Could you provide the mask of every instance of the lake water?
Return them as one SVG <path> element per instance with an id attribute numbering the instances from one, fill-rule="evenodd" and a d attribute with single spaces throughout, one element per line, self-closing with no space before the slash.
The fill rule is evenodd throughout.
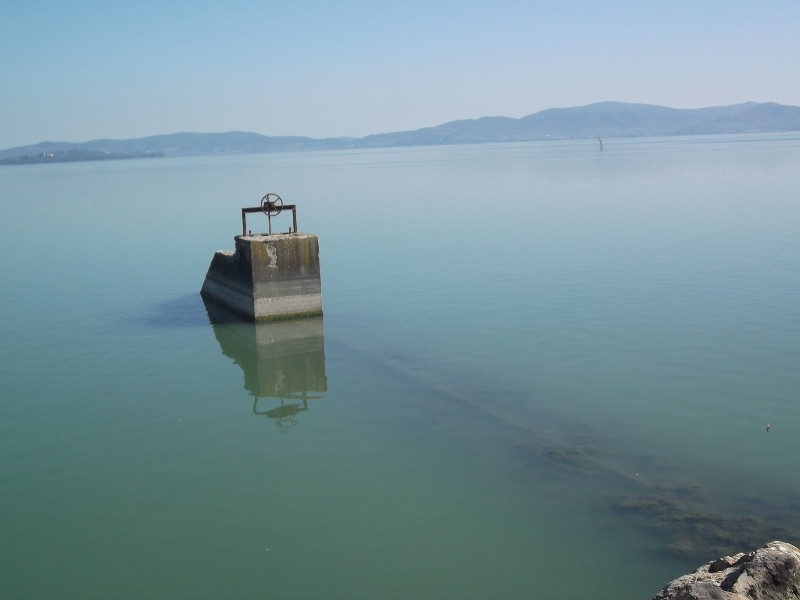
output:
<path id="1" fill-rule="evenodd" d="M 800 233 L 800 134 L 634 139 L 583 141 L 118 161 L 0 168 L 0 595 L 4 598 L 474 598 L 645 599 L 669 580 L 725 552 L 749 550 L 773 539 L 800 542 Z M 267 191 L 297 205 L 299 230 L 319 235 L 325 319 L 259 326 L 223 319 L 198 293 L 214 250 L 231 248 L 241 228 L 240 207 L 256 206 Z"/>

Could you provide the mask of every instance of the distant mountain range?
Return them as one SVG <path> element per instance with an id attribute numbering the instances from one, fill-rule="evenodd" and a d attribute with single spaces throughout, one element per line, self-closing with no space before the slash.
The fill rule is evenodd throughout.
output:
<path id="1" fill-rule="evenodd" d="M 692 109 L 677 109 L 653 105 L 612 102 L 601 102 L 579 107 L 549 109 L 518 119 L 506 117 L 487 117 L 449 122 L 438 126 L 408 131 L 370 135 L 362 138 L 331 138 L 319 139 L 295 136 L 268 136 L 244 132 L 210 133 L 180 133 L 125 140 L 102 139 L 81 143 L 47 142 L 0 151 L 0 164 L 17 164 L 108 159 L 347 149 L 503 142 L 517 142 L 559 139 L 691 135 L 800 131 L 800 107 L 768 103 L 751 102 L 729 106 Z"/>

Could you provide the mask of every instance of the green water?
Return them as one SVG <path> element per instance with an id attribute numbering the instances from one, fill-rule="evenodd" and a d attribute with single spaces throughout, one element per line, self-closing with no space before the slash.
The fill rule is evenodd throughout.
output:
<path id="1" fill-rule="evenodd" d="M 745 550 L 779 537 L 797 543 L 800 531 L 799 458 L 800 269 L 800 137 L 785 135 L 608 140 L 602 153 L 590 141 L 127 161 L 11 167 L 0 169 L 0 292 L 0 595 L 4 598 L 648 598 L 670 579 L 725 551 Z M 255 206 L 268 190 L 297 205 L 299 227 L 319 235 L 325 320 L 272 329 L 211 318 L 198 293 L 214 250 L 232 249 L 243 206 Z"/>

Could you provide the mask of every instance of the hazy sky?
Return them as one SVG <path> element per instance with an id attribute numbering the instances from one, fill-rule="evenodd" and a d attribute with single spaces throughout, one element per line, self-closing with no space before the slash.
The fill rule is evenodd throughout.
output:
<path id="1" fill-rule="evenodd" d="M 532 0 L 442 1 L 150 0 L 3 1 L 0 11 L 0 149 L 39 142 L 138 137 L 183 131 L 253 131 L 267 135 L 354 136 L 432 126 L 451 120 L 494 115 L 521 117 L 549 107 L 577 106 L 610 99 L 687 108 L 765 100 L 800 106 L 800 0 L 536 1 Z"/>

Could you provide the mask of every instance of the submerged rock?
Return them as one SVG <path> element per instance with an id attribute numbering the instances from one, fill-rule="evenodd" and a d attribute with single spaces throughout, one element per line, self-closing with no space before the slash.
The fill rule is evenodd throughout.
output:
<path id="1" fill-rule="evenodd" d="M 755 551 L 719 558 L 698 569 L 694 573 L 683 576 L 671 582 L 651 600 L 800 600 L 800 549 L 786 542 L 774 541 Z"/>
<path id="2" fill-rule="evenodd" d="M 751 547 L 765 539 L 794 539 L 797 529 L 778 526 L 751 515 L 724 515 L 703 509 L 704 496 L 698 488 L 660 488 L 645 496 L 627 496 L 615 504 L 617 510 L 637 516 L 644 525 L 666 537 L 667 543 L 663 550 L 672 555 L 699 560 L 711 553 L 722 555 L 743 547 Z"/>

